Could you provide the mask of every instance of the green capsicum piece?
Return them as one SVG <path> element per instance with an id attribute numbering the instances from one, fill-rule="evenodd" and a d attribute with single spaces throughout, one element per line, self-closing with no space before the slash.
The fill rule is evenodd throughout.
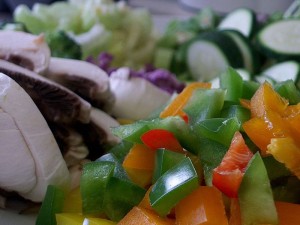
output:
<path id="1" fill-rule="evenodd" d="M 122 219 L 128 212 L 142 200 L 146 193 L 146 190 L 142 188 L 136 184 L 130 181 L 118 178 L 113 176 L 108 180 L 106 191 L 104 197 L 102 195 L 105 214 L 109 217 L 108 218 L 114 221 L 118 221 Z"/>
<path id="2" fill-rule="evenodd" d="M 220 87 L 225 90 L 226 90 L 225 99 L 225 100 L 229 101 L 238 102 L 242 95 L 243 91 L 243 80 L 242 78 L 237 71 L 236 72 L 233 68 L 229 67 L 225 72 L 221 73 L 220 78 Z"/>
<path id="3" fill-rule="evenodd" d="M 63 207 L 64 203 L 65 194 L 63 190 L 53 185 L 48 185 L 45 197 L 43 201 L 36 220 L 36 225 L 56 225 L 56 221 L 55 214 L 58 213 L 62 212 Z"/>
<path id="4" fill-rule="evenodd" d="M 147 126 L 149 122 L 149 121 L 144 120 L 140 120 L 133 123 L 119 126 L 111 128 L 112 133 L 123 140 L 135 143 L 139 143 L 142 144 L 140 137 L 142 134 L 149 130 L 149 127 Z"/>
<path id="5" fill-rule="evenodd" d="M 238 194 L 239 203 L 241 212 L 242 225 L 264 224 L 277 225 L 278 223 L 278 217 L 273 196 L 269 178 L 268 179 L 268 174 L 262 159 L 258 151 L 254 155 L 248 164 L 239 189 Z"/>
<path id="6" fill-rule="evenodd" d="M 129 141 L 122 140 L 122 141 L 113 147 L 109 150 L 109 153 L 111 153 L 116 156 L 116 157 L 120 162 L 121 163 L 123 162 L 126 156 L 130 150 L 133 145 L 133 143 L 131 142 L 127 142 Z"/>
<path id="7" fill-rule="evenodd" d="M 179 153 L 165 149 L 158 149 L 156 152 L 155 159 L 155 163 L 153 175 L 153 183 L 155 183 L 159 177 L 178 163 L 185 158 L 185 155 L 181 153 Z"/>
<path id="8" fill-rule="evenodd" d="M 127 174 L 125 170 L 122 165 L 122 162 L 112 153 L 107 153 L 100 157 L 96 160 L 94 161 L 98 162 L 103 161 L 113 162 L 115 164 L 114 175 L 116 177 L 118 177 L 122 179 L 129 180 L 131 180 L 130 179 Z"/>
<path id="9" fill-rule="evenodd" d="M 248 120 L 249 120 L 251 115 L 250 110 L 245 108 L 240 105 L 231 105 L 227 107 L 222 109 L 221 116 L 225 118 L 236 118 L 239 124 L 239 130 L 242 131 L 243 131 L 242 124 Z"/>
<path id="10" fill-rule="evenodd" d="M 104 213 L 104 209 L 103 200 L 106 193 L 106 187 L 109 180 L 114 174 L 115 164 L 114 162 L 104 161 L 97 162 L 92 162 L 84 164 L 81 178 L 80 183 L 80 189 L 82 200 L 82 208 L 83 214 L 96 216 Z"/>
<path id="11" fill-rule="evenodd" d="M 188 116 L 189 120 L 189 124 L 192 126 L 202 120 L 211 118 L 220 117 L 220 113 L 222 108 L 224 104 L 225 90 L 221 89 L 198 89 L 193 92 L 193 93 L 190 99 L 187 103 L 183 110 Z"/>
<path id="12" fill-rule="evenodd" d="M 195 133 L 199 136 L 205 137 L 209 139 L 213 140 L 222 144 L 225 146 L 229 147 L 232 139 L 235 132 L 239 130 L 240 126 L 240 125 L 236 117 L 232 117 L 230 118 L 213 118 L 200 121 L 193 126 L 193 129 Z"/>
<path id="13" fill-rule="evenodd" d="M 153 185 L 151 190 L 149 194 L 150 203 L 153 209 L 161 216 L 166 216 L 170 211 L 178 202 L 189 194 L 199 186 L 199 179 L 196 171 L 193 164 L 189 158 L 184 158 L 186 159 L 181 160 L 178 164 L 170 169 L 161 176 Z"/>
<path id="14" fill-rule="evenodd" d="M 242 86 L 243 86 L 242 90 L 242 94 L 241 98 L 250 100 L 251 98 L 257 90 L 259 88 L 260 84 L 260 83 L 254 81 L 250 81 L 244 80 Z"/>
<path id="15" fill-rule="evenodd" d="M 300 102 L 300 93 L 296 86 L 294 81 L 292 80 L 287 80 L 285 81 L 279 82 L 274 85 L 274 87 L 275 91 L 281 95 L 283 97 L 289 100 L 289 103 L 293 105 L 294 104 L 296 104 Z"/>
<path id="16" fill-rule="evenodd" d="M 212 175 L 213 169 L 217 167 L 221 162 L 228 149 L 228 147 L 214 140 L 203 137 L 202 136 L 200 140 L 201 142 L 201 147 L 198 156 L 200 160 L 201 164 L 203 168 L 205 184 L 208 186 L 212 186 Z"/>

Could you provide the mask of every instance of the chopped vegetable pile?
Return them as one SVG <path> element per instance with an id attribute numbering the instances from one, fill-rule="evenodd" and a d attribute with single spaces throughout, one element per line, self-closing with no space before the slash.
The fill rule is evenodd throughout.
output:
<path id="1" fill-rule="evenodd" d="M 67 52 L 60 50 L 74 40 L 73 48 L 63 57 L 81 58 L 97 65 L 110 74 L 121 68 L 127 67 L 130 77 L 142 77 L 171 94 L 176 92 L 167 104 L 147 118 L 110 129 L 122 141 L 95 161 L 84 164 L 79 187 L 66 193 L 55 186 L 49 186 L 37 219 L 36 225 L 118 224 L 122 225 L 137 224 L 184 224 L 249 225 L 253 224 L 290 225 L 300 224 L 300 91 L 300 43 L 300 19 L 296 12 L 277 13 L 273 15 L 259 15 L 249 9 L 240 8 L 222 17 L 210 9 L 203 9 L 188 20 L 171 22 L 160 38 L 153 36 L 150 13 L 146 10 L 129 8 L 124 2 L 71 0 L 50 5 L 36 4 L 31 10 L 21 4 L 14 13 L 14 21 L 25 24 L 25 29 L 35 34 L 46 32 L 52 53 L 62 54 Z M 176 78 L 187 83 L 179 82 Z"/>
<path id="2" fill-rule="evenodd" d="M 300 173 L 300 135 L 299 131 L 300 99 L 295 101 L 294 96 L 300 94 L 292 80 L 277 82 L 274 86 L 266 81 L 261 84 L 255 82 L 252 94 L 246 93 L 250 81 L 244 81 L 237 71 L 229 67 L 220 77 L 220 88 L 212 88 L 210 83 L 192 82 L 153 118 L 142 120 L 112 128 L 112 133 L 123 140 L 99 159 L 84 165 L 80 186 L 68 193 L 63 193 L 53 185 L 49 187 L 38 217 L 38 224 L 45 224 L 44 217 L 56 219 L 56 224 L 88 224 L 87 220 L 99 220 L 98 224 L 259 224 L 282 224 L 286 225 L 299 224 L 300 218 L 297 212 L 300 208 Z M 64 194 L 64 198 L 56 197 Z"/>

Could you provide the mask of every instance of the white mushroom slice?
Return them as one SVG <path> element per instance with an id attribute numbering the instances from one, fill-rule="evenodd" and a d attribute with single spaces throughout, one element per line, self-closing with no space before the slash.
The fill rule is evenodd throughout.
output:
<path id="1" fill-rule="evenodd" d="M 65 188 L 69 187 L 70 175 L 65 162 L 62 157 L 60 150 L 53 135 L 48 126 L 44 118 L 30 97 L 14 80 L 0 72 L 0 141 L 1 145 L 0 158 L 0 187 L 7 191 L 15 191 L 25 198 L 35 201 L 42 201 L 48 185 L 51 184 Z"/>
<path id="2" fill-rule="evenodd" d="M 142 78 L 134 77 L 131 78 L 129 74 L 129 68 L 121 68 L 114 72 L 110 76 L 110 83 L 111 89 L 115 96 L 116 100 L 112 110 L 112 114 L 118 118 L 122 118 L 135 120 L 144 119 L 149 116 L 152 112 L 166 104 L 171 97 L 171 95 L 155 86 L 146 80 Z"/>
<path id="3" fill-rule="evenodd" d="M 92 108 L 91 113 L 91 123 L 93 123 L 98 126 L 98 127 L 103 129 L 106 134 L 106 138 L 107 142 L 114 143 L 116 143 L 120 141 L 120 139 L 114 135 L 112 134 L 111 129 L 112 127 L 116 127 L 120 125 L 118 121 L 117 121 L 109 115 L 101 110 L 100 110 L 96 108 Z"/>
<path id="4" fill-rule="evenodd" d="M 48 68 L 44 75 L 46 77 L 64 86 L 73 91 L 80 96 L 92 104 L 92 105 L 105 111 L 109 111 L 114 101 L 114 97 L 110 91 L 109 80 L 107 73 L 97 66 L 91 63 L 85 61 L 72 59 L 68 59 L 52 57 Z"/>
<path id="5" fill-rule="evenodd" d="M 45 40 L 44 35 L 35 35 L 19 31 L 2 30 L 0 33 L 0 41 L 1 45 L 0 52 L 0 58 L 11 62 L 33 71 L 37 73 L 43 73 L 46 69 L 48 67 L 51 55 L 50 48 Z"/>
<path id="6" fill-rule="evenodd" d="M 38 74 L 26 69 L 9 62 L 0 59 L 0 72 L 5 73 L 18 83 L 30 96 L 38 107 L 47 121 L 61 122 L 68 123 L 77 120 L 81 121 L 85 123 L 89 122 L 90 116 L 91 105 L 86 101 L 70 90 L 55 82 L 43 77 Z"/>

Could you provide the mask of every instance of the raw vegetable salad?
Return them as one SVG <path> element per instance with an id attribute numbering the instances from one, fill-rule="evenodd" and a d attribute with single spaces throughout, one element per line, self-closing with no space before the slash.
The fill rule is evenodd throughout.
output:
<path id="1" fill-rule="evenodd" d="M 299 62 L 300 50 L 297 42 L 299 35 L 290 28 L 300 26 L 299 17 L 289 11 L 262 18 L 249 9 L 239 9 L 223 17 L 208 9 L 204 9 L 187 21 L 172 21 L 163 36 L 158 40 L 152 36 L 150 17 L 146 10 L 133 12 L 122 3 L 116 5 L 108 1 L 70 1 L 49 6 L 37 5 L 32 11 L 21 5 L 14 14 L 16 21 L 24 23 L 30 32 L 41 33 L 46 26 L 49 32 L 66 32 L 82 49 L 83 59 L 92 56 L 96 58 L 104 51 L 116 56 L 115 67 L 128 66 L 137 69 L 150 62 L 156 67 L 163 68 L 177 75 L 180 80 L 189 81 L 184 89 L 164 107 L 149 118 L 113 128 L 112 133 L 123 140 L 97 160 L 84 165 L 79 188 L 66 192 L 54 186 L 49 187 L 38 216 L 36 224 L 216 224 L 281 224 L 285 225 L 300 224 L 299 212 L 300 208 L 299 169 L 300 162 L 299 123 L 300 106 L 299 79 L 300 69 Z"/>
<path id="2" fill-rule="evenodd" d="M 220 88 L 212 88 L 211 83 L 201 82 L 192 82 L 155 117 L 112 128 L 112 132 L 123 140 L 96 161 L 84 164 L 80 187 L 67 194 L 53 186 L 49 186 L 46 197 L 43 203 L 36 224 L 45 224 L 51 217 L 53 222 L 48 224 L 76 224 L 243 224 L 299 224 L 300 194 L 299 166 L 300 156 L 299 130 L 300 100 L 299 92 L 291 79 L 274 84 L 251 82 L 252 92 L 248 92 L 250 81 L 246 81 L 232 68 L 228 68 L 220 77 Z"/>

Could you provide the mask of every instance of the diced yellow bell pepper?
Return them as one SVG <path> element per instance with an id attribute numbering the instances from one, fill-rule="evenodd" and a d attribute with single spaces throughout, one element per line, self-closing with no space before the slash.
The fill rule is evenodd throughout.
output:
<path id="1" fill-rule="evenodd" d="M 275 138 L 271 139 L 271 143 L 268 146 L 268 150 L 267 152 L 273 155 L 276 160 L 280 162 L 285 164 L 286 167 L 290 170 L 300 179 L 300 150 L 299 146 L 296 145 L 294 141 L 291 137 L 286 137 L 284 138 Z"/>

